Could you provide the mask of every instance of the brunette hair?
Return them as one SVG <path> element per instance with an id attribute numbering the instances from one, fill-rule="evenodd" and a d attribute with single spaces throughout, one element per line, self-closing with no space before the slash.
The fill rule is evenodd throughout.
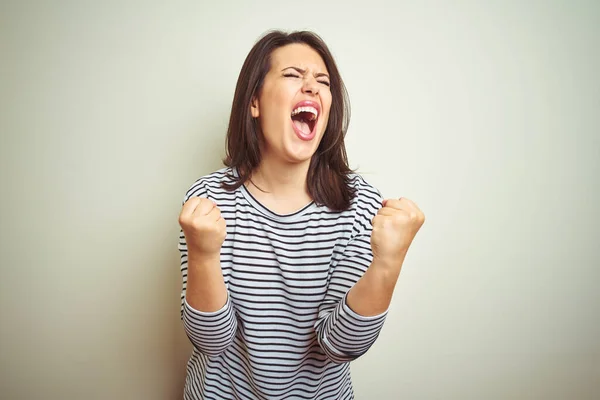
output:
<path id="1" fill-rule="evenodd" d="M 328 123 L 318 148 L 311 159 L 307 179 L 307 183 L 309 194 L 317 204 L 324 205 L 335 211 L 347 210 L 355 193 L 355 188 L 351 186 L 349 174 L 353 172 L 349 167 L 344 141 L 350 118 L 350 106 L 347 91 L 332 55 L 325 43 L 317 34 L 307 31 L 298 31 L 290 33 L 279 31 L 271 31 L 260 38 L 252 48 L 245 60 L 238 79 L 234 95 L 226 140 L 226 156 L 223 161 L 225 166 L 237 168 L 238 177 L 232 177 L 234 183 L 221 185 L 228 190 L 235 190 L 247 181 L 260 162 L 261 156 L 259 145 L 262 139 L 259 121 L 251 116 L 251 102 L 260 93 L 265 77 L 270 69 L 272 52 L 278 48 L 295 43 L 306 44 L 316 51 L 322 58 L 330 76 L 330 88 L 332 99 Z"/>

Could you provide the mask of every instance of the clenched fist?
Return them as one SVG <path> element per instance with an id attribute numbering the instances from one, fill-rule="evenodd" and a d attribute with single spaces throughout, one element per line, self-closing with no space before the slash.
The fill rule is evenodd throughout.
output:
<path id="1" fill-rule="evenodd" d="M 185 235 L 188 251 L 188 253 L 204 257 L 219 257 L 220 250 L 226 236 L 226 222 L 222 217 L 219 209 L 214 202 L 208 199 L 199 197 L 192 197 L 184 204 L 179 217 L 179 223 Z"/>
<path id="2" fill-rule="evenodd" d="M 408 249 L 417 233 L 424 222 L 425 216 L 415 203 L 408 199 L 404 198 L 396 199 L 384 200 L 382 207 L 372 221 L 373 230 L 371 236 L 371 245 L 374 259 L 391 268 L 400 268 Z"/>

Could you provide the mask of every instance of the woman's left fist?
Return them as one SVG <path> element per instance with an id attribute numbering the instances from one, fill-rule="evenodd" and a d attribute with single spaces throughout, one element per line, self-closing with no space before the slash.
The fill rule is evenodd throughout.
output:
<path id="1" fill-rule="evenodd" d="M 391 268 L 400 268 L 408 249 L 417 233 L 425 221 L 425 217 L 423 213 L 415 203 L 408 199 L 404 198 L 394 199 L 384 200 L 382 207 L 372 221 L 371 247 L 373 254 L 373 260 L 378 261 Z"/>

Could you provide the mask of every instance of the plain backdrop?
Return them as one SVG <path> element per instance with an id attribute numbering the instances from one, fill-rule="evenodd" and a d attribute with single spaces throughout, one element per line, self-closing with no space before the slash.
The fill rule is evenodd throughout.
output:
<path id="1" fill-rule="evenodd" d="M 181 399 L 189 346 L 179 319 L 181 281 L 177 248 L 179 228 L 177 218 L 185 192 L 196 179 L 221 167 L 228 116 L 239 68 L 254 42 L 268 29 L 311 29 L 321 35 L 333 51 L 350 94 L 353 113 L 346 143 L 352 166 L 387 197 L 407 196 L 420 204 L 428 219 L 409 252 L 382 335 L 368 353 L 351 365 L 357 399 L 600 399 L 600 214 L 600 3 L 593 1 L 308 1 L 294 2 L 272 1 L 20 1 L 2 2 L 0 10 L 0 151 L 1 161 L 0 392 L 1 399 Z"/>

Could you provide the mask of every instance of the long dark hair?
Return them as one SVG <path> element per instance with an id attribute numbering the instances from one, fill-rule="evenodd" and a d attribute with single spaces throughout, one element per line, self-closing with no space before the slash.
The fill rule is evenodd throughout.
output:
<path id="1" fill-rule="evenodd" d="M 308 192 L 317 204 L 324 205 L 335 211 L 347 210 L 356 191 L 350 184 L 349 174 L 353 172 L 349 167 L 344 141 L 350 118 L 350 106 L 347 91 L 332 55 L 325 43 L 316 33 L 305 31 L 287 33 L 280 31 L 271 31 L 260 38 L 251 49 L 242 67 L 236 86 L 226 139 L 226 156 L 223 162 L 228 167 L 236 167 L 239 177 L 233 177 L 234 183 L 221 185 L 228 190 L 235 190 L 247 181 L 261 160 L 260 146 L 261 134 L 259 120 L 251 116 L 251 103 L 254 97 L 258 97 L 265 78 L 271 67 L 271 55 L 275 49 L 294 43 L 306 44 L 316 51 L 322 58 L 330 76 L 330 88 L 332 99 L 328 123 L 318 148 L 311 159 L 307 179 Z"/>

